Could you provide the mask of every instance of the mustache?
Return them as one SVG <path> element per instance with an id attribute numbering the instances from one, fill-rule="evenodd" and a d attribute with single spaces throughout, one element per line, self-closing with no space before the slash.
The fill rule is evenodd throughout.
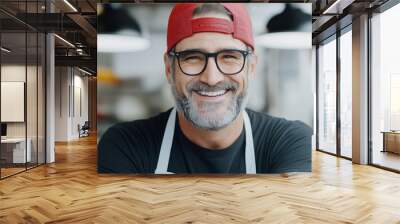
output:
<path id="1" fill-rule="evenodd" d="M 222 81 L 218 83 L 215 85 L 211 86 L 203 82 L 199 81 L 195 81 L 193 82 L 188 84 L 187 89 L 188 92 L 197 91 L 208 91 L 212 92 L 216 91 L 227 90 L 237 91 L 239 87 L 239 84 L 231 81 Z"/>

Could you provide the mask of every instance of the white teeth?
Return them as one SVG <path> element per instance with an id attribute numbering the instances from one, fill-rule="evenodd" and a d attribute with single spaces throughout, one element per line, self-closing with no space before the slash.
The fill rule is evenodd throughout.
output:
<path id="1" fill-rule="evenodd" d="M 228 91 L 226 90 L 220 90 L 222 91 L 210 92 L 202 91 L 198 91 L 197 93 L 204 96 L 208 96 L 213 97 L 222 95 L 226 93 Z"/>

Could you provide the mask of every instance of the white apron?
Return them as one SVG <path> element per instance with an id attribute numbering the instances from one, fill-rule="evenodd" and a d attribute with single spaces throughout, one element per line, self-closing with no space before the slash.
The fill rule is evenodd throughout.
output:
<path id="1" fill-rule="evenodd" d="M 176 108 L 173 108 L 169 116 L 165 130 L 162 142 L 158 161 L 156 169 L 154 174 L 174 174 L 167 171 L 169 162 L 170 154 L 174 136 L 176 115 Z M 246 138 L 245 159 L 246 170 L 246 174 L 256 174 L 256 169 L 255 154 L 253 140 L 251 125 L 250 120 L 246 111 L 243 111 Z"/>

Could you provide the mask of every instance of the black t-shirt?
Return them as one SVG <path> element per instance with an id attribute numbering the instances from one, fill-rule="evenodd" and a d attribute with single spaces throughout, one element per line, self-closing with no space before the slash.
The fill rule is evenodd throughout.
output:
<path id="1" fill-rule="evenodd" d="M 103 173 L 155 173 L 165 128 L 171 109 L 152 118 L 117 124 L 107 130 L 101 139 L 98 146 L 98 172 Z M 312 131 L 310 127 L 299 121 L 291 121 L 246 109 L 251 122 L 255 154 L 257 173 L 311 172 L 311 139 Z M 182 132 L 176 119 L 174 136 L 168 168 L 168 172 L 179 173 L 246 173 L 245 160 L 245 128 L 232 145 L 224 149 L 214 150 L 201 147 L 190 141 Z"/>

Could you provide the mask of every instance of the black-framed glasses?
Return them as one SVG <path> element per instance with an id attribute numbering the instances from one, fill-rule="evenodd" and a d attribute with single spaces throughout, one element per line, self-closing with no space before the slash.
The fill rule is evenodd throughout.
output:
<path id="1" fill-rule="evenodd" d="M 195 76 L 201 74 L 207 68 L 208 58 L 213 57 L 218 69 L 222 74 L 227 75 L 234 75 L 239 73 L 243 70 L 247 56 L 252 52 L 247 50 L 231 49 L 226 49 L 213 53 L 208 53 L 197 50 L 188 50 L 177 52 L 172 51 L 168 54 L 177 58 L 180 69 L 184 74 L 191 76 Z"/>

